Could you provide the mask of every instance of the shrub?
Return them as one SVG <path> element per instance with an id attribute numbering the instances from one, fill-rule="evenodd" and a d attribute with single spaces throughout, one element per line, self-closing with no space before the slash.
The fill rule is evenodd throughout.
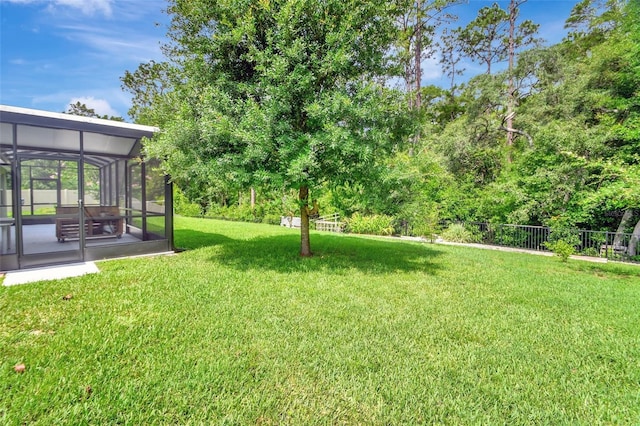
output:
<path id="1" fill-rule="evenodd" d="M 463 224 L 457 224 L 453 223 L 440 235 L 445 241 L 461 243 L 472 243 L 480 241 L 480 236 L 477 231 L 466 228 Z"/>
<path id="2" fill-rule="evenodd" d="M 438 226 L 438 211 L 435 203 L 421 202 L 419 203 L 414 203 L 408 206 L 396 217 L 396 232 L 400 234 L 405 234 L 427 238 L 433 240 L 434 235 Z"/>
<path id="3" fill-rule="evenodd" d="M 547 222 L 550 229 L 548 240 L 551 244 L 561 240 L 574 247 L 580 245 L 581 241 L 579 231 L 576 229 L 574 224 L 566 218 L 558 217 L 554 217 Z"/>
<path id="4" fill-rule="evenodd" d="M 546 247 L 550 249 L 554 254 L 561 258 L 562 262 L 567 262 L 568 258 L 576 252 L 574 246 L 565 241 L 561 239 L 556 241 L 548 241 L 545 243 Z"/>
<path id="5" fill-rule="evenodd" d="M 583 249 L 581 253 L 581 254 L 585 256 L 598 257 L 600 256 L 600 252 L 596 248 L 592 247 L 588 247 L 584 249 Z"/>
<path id="6" fill-rule="evenodd" d="M 347 230 L 350 232 L 360 234 L 383 235 L 392 235 L 394 230 L 393 221 L 392 216 L 382 215 L 364 216 L 356 212 L 347 222 Z"/>
<path id="7" fill-rule="evenodd" d="M 273 214 L 268 214 L 263 217 L 262 222 L 263 223 L 275 225 L 280 225 L 281 220 L 281 216 Z"/>
<path id="8" fill-rule="evenodd" d="M 495 244 L 512 247 L 527 247 L 527 243 L 533 243 L 537 245 L 542 244 L 544 237 L 543 235 L 538 235 L 534 237 L 533 233 L 523 228 L 516 226 L 502 225 L 498 225 L 495 232 L 494 241 Z"/>
<path id="9" fill-rule="evenodd" d="M 189 217 L 195 217 L 202 216 L 202 208 L 199 204 L 193 203 L 189 201 L 182 191 L 181 191 L 176 187 L 174 187 L 174 209 L 176 214 Z"/>
<path id="10" fill-rule="evenodd" d="M 437 216 L 437 212 L 435 212 L 430 215 L 423 217 L 418 220 L 413 224 L 412 233 L 417 236 L 423 237 L 432 240 L 434 239 L 434 235 L 438 224 Z"/>
<path id="11" fill-rule="evenodd" d="M 229 220 L 235 221 L 254 222 L 261 222 L 262 218 L 256 216 L 255 211 L 248 205 L 242 205 L 240 206 L 234 205 L 232 206 L 215 206 L 209 209 L 206 214 L 206 217 Z"/>

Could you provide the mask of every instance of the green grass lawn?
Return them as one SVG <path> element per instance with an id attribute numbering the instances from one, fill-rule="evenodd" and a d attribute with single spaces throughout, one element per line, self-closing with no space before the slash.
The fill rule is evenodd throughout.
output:
<path id="1" fill-rule="evenodd" d="M 311 234 L 315 258 L 298 259 L 299 236 L 296 231 L 274 226 L 176 218 L 176 244 L 188 250 L 174 256 L 100 262 L 101 274 L 0 289 L 0 424 L 286 424 L 299 425 L 322 424 L 640 424 L 640 267 L 630 265 L 598 264 L 523 254 L 320 233 Z M 24 374 L 13 371 L 19 362 L 27 365 Z"/>

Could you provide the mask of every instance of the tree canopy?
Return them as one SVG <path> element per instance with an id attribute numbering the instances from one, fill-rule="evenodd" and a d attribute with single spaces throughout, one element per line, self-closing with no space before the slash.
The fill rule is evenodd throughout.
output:
<path id="1" fill-rule="evenodd" d="M 90 108 L 85 104 L 78 101 L 74 104 L 69 104 L 69 108 L 63 113 L 74 115 L 95 118 L 105 119 L 115 121 L 124 121 L 123 117 L 114 116 L 110 116 L 107 114 L 101 115 L 97 113 L 93 108 Z"/>
<path id="2" fill-rule="evenodd" d="M 163 131 L 148 148 L 148 154 L 164 159 L 169 172 L 178 183 L 188 187 L 255 186 L 294 188 L 299 191 L 300 214 L 302 218 L 301 255 L 311 255 L 308 234 L 309 192 L 322 186 L 372 180 L 380 169 L 380 161 L 401 143 L 408 127 L 407 115 L 400 92 L 387 89 L 380 83 L 389 73 L 388 54 L 395 30 L 385 1 L 345 1 L 278 0 L 272 1 L 238 2 L 173 1 L 168 9 L 173 18 L 169 33 L 173 43 L 165 48 L 179 81 L 172 89 L 173 114 L 164 121 Z"/>
<path id="3" fill-rule="evenodd" d="M 123 78 L 123 87 L 134 95 L 133 117 L 140 122 L 162 126 L 163 132 L 147 146 L 147 154 L 161 158 L 179 188 L 191 200 L 210 210 L 219 204 L 242 206 L 241 191 L 258 187 L 265 196 L 263 210 L 283 214 L 284 199 L 295 191 L 303 224 L 301 254 L 310 255 L 307 215 L 310 197 L 322 199 L 321 205 L 345 215 L 383 215 L 393 218 L 397 230 L 409 223 L 422 230 L 425 220 L 473 220 L 538 225 L 560 223 L 599 230 L 632 231 L 640 237 L 640 23 L 640 6 L 636 0 L 579 0 L 567 20 L 568 35 L 561 43 L 542 47 L 537 36 L 538 25 L 520 16 L 519 9 L 526 0 L 511 0 L 505 11 L 498 4 L 480 9 L 477 17 L 462 27 L 447 10 L 456 0 L 406 1 L 348 1 L 276 0 L 207 2 L 173 0 L 167 10 L 172 16 L 166 62 L 144 64 Z M 421 76 L 427 59 L 439 58 L 451 87 L 423 86 Z M 460 81 L 464 63 L 484 64 L 479 74 Z"/>

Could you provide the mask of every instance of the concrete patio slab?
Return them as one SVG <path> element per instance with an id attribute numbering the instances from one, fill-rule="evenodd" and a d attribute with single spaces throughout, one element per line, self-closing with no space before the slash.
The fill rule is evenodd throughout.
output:
<path id="1" fill-rule="evenodd" d="M 38 281 L 49 280 L 56 280 L 71 277 L 100 272 L 98 268 L 94 262 L 79 263 L 63 265 L 14 271 L 7 272 L 3 284 L 5 286 L 9 286 L 29 283 Z"/>

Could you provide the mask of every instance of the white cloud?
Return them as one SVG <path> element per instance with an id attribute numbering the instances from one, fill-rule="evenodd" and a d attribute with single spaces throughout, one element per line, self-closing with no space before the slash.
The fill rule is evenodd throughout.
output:
<path id="1" fill-rule="evenodd" d="M 47 4 L 47 10 L 54 13 L 58 7 L 67 7 L 80 10 L 84 15 L 93 15 L 97 12 L 109 17 L 112 15 L 112 6 L 113 0 L 48 0 L 50 1 L 42 0 L 5 0 L 12 3 L 27 4 Z"/>
<path id="2" fill-rule="evenodd" d="M 101 99 L 97 99 L 91 96 L 87 97 L 75 97 L 70 100 L 67 104 L 65 110 L 68 109 L 68 105 L 73 104 L 79 102 L 86 105 L 89 109 L 93 109 L 98 115 L 119 116 L 119 113 L 113 108 L 111 106 L 107 100 Z"/>
<path id="3" fill-rule="evenodd" d="M 110 61 L 129 61 L 144 62 L 162 57 L 159 40 L 156 36 L 133 32 L 129 29 L 112 29 L 98 28 L 86 25 L 69 24 L 59 26 L 60 32 L 69 40 L 84 44 L 91 48 L 92 54 L 106 54 L 110 59 Z"/>
<path id="4" fill-rule="evenodd" d="M 83 14 L 88 15 L 92 15 L 97 12 L 100 12 L 106 16 L 110 17 L 112 13 L 112 7 L 111 9 L 112 0 L 54 0 L 54 4 L 58 6 L 67 6 L 72 8 L 76 8 L 81 10 Z"/>
<path id="5" fill-rule="evenodd" d="M 441 65 L 437 57 L 432 57 L 422 61 L 422 82 L 436 81 L 442 77 L 442 70 Z"/>

